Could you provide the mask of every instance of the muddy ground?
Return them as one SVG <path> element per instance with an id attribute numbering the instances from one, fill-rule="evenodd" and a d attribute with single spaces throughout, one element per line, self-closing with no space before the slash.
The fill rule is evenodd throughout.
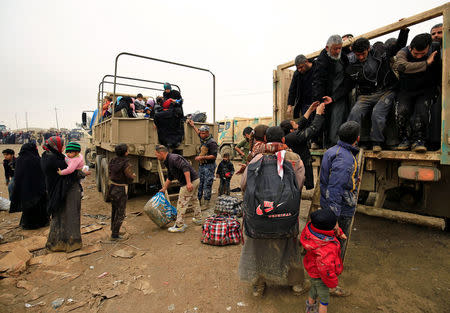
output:
<path id="1" fill-rule="evenodd" d="M 109 242 L 109 224 L 110 204 L 104 203 L 91 175 L 83 183 L 86 199 L 82 201 L 82 226 L 93 225 L 102 229 L 83 235 L 84 251 L 101 250 L 84 256 L 70 255 L 70 260 L 65 253 L 47 254 L 44 248 L 34 251 L 31 263 L 42 262 L 42 264 L 29 265 L 23 273 L 13 276 L 3 273 L 4 278 L 0 280 L 0 312 L 188 312 L 303 312 L 306 295 L 295 297 L 288 288 L 269 287 L 263 298 L 253 298 L 249 284 L 239 282 L 237 272 L 241 246 L 213 247 L 200 243 L 201 227 L 193 225 L 189 214 L 187 220 L 188 227 L 185 233 L 173 234 L 159 228 L 144 214 L 139 215 L 150 195 L 143 195 L 129 200 L 127 207 L 127 217 L 123 227 L 130 239 L 119 243 Z M 331 298 L 329 312 L 449 312 L 450 276 L 450 235 L 444 232 L 357 214 L 344 270 L 340 278 L 341 285 L 353 293 L 349 298 Z M 3 243 L 16 241 L 34 236 L 47 236 L 48 227 L 33 231 L 23 231 L 18 226 L 21 213 L 0 212 L 0 232 L 4 237 Z M 129 259 L 111 256 L 120 249 L 135 256 Z M 7 196 L 3 170 L 0 170 L 0 192 Z M 65 303 L 56 310 L 52 308 L 52 302 L 58 298 L 65 298 Z M 239 176 L 232 180 L 232 188 L 238 186 Z M 26 309 L 25 303 L 36 306 Z M 0 251 L 0 260 L 6 253 Z M 309 201 L 303 201 L 302 205 L 309 205 Z M 74 299 L 70 304 L 66 299 Z M 2 151 L 6 146 L 1 144 Z"/>

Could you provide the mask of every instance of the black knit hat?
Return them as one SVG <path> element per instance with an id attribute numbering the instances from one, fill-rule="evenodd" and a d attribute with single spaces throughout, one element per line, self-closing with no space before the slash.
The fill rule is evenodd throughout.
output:
<path id="1" fill-rule="evenodd" d="M 66 147 L 65 151 L 68 152 L 80 152 L 81 150 L 81 145 L 76 142 L 69 142 Z"/>
<path id="2" fill-rule="evenodd" d="M 336 216 L 331 210 L 327 209 L 321 209 L 314 212 L 310 215 L 312 225 L 316 228 L 322 230 L 328 231 L 333 229 L 335 226 L 337 222 L 337 220 Z"/>

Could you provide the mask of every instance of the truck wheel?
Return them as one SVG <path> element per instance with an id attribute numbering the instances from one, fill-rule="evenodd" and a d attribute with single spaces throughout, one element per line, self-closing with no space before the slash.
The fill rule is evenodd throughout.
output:
<path id="1" fill-rule="evenodd" d="M 110 202 L 109 195 L 109 180 L 108 163 L 106 158 L 103 158 L 101 162 L 101 191 L 105 202 Z"/>
<path id="2" fill-rule="evenodd" d="M 233 152 L 230 145 L 225 145 L 220 148 L 220 156 L 221 154 L 222 158 L 225 153 L 229 153 L 231 159 L 232 159 L 234 155 L 233 156 Z"/>
<path id="3" fill-rule="evenodd" d="M 101 155 L 97 155 L 95 159 L 95 163 L 96 175 L 95 179 L 96 181 L 97 191 L 100 192 L 101 192 L 101 163 L 103 156 Z"/>
<path id="4" fill-rule="evenodd" d="M 87 148 L 85 152 L 84 158 L 85 160 L 85 164 L 91 168 L 95 167 L 96 163 L 95 165 L 96 157 L 96 153 L 94 152 L 89 148 Z"/>

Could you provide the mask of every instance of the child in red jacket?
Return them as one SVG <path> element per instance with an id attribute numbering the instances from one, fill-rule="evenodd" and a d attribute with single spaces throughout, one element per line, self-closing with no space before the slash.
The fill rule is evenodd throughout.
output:
<path id="1" fill-rule="evenodd" d="M 342 273 L 343 267 L 340 255 L 340 244 L 336 236 L 342 239 L 346 239 L 345 235 L 337 225 L 337 219 L 334 213 L 328 209 L 321 209 L 310 214 L 311 220 L 303 230 L 301 236 L 300 240 L 307 253 L 303 260 L 304 266 L 311 278 L 311 287 L 306 305 L 306 313 L 326 313 L 329 300 L 329 288 L 335 288 L 338 284 L 338 276 Z"/>

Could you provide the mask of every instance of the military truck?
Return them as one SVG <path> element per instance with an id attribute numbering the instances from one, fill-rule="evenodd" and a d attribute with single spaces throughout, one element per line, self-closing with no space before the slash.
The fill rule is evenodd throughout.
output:
<path id="1" fill-rule="evenodd" d="M 245 127 L 249 126 L 253 128 L 260 124 L 264 124 L 269 126 L 273 126 L 273 121 L 272 117 L 248 118 L 238 117 L 230 119 L 226 119 L 218 121 L 218 142 L 220 154 L 223 155 L 223 153 L 229 153 L 232 158 L 238 157 L 237 153 L 235 153 L 234 148 L 243 138 L 243 131 Z"/>
<path id="2" fill-rule="evenodd" d="M 443 62 L 442 93 L 442 115 L 441 150 L 420 154 L 408 151 L 384 151 L 377 153 L 365 150 L 360 158 L 361 172 L 360 203 L 357 210 L 366 214 L 442 227 L 449 228 L 450 206 L 447 199 L 450 189 L 450 82 L 449 76 L 450 54 L 450 2 L 438 7 L 377 29 L 354 38 L 354 40 L 361 37 L 372 39 L 443 15 L 443 41 L 442 58 Z M 273 88 L 274 92 L 273 117 L 276 124 L 287 118 L 293 118 L 287 111 L 287 105 L 288 91 L 293 73 L 294 60 L 277 66 L 273 73 Z M 316 184 L 312 206 L 319 206 L 320 185 Z M 324 151 L 312 151 L 316 166 L 320 166 L 320 162 Z M 372 206 L 365 205 L 368 193 L 375 193 L 375 200 Z M 320 50 L 306 56 L 311 60 L 319 56 Z M 351 42 L 344 42 L 344 46 L 348 46 Z"/>
<path id="3" fill-rule="evenodd" d="M 104 200 L 108 202 L 108 187 L 109 183 L 108 170 L 108 162 L 115 156 L 114 147 L 120 143 L 128 144 L 130 162 L 136 175 L 135 179 L 129 186 L 129 195 L 133 194 L 137 187 L 142 187 L 147 191 L 151 185 L 163 184 L 165 172 L 163 164 L 158 161 L 155 156 L 155 147 L 158 142 L 157 130 L 153 119 L 141 117 L 133 118 L 114 116 L 103 121 L 100 114 L 96 114 L 92 111 L 84 111 L 82 117 L 83 128 L 91 131 L 90 145 L 87 159 L 95 160 L 97 190 L 102 192 Z M 217 127 L 214 123 L 215 115 L 215 76 L 210 70 L 183 64 L 125 52 L 116 57 L 114 75 L 105 75 L 99 85 L 99 91 L 97 99 L 97 111 L 101 113 L 101 106 L 105 94 L 111 95 L 114 103 L 118 96 L 129 96 L 125 94 L 116 92 L 116 86 L 124 86 L 149 90 L 163 91 L 162 82 L 130 77 L 118 76 L 117 71 L 118 61 L 121 56 L 126 56 L 163 63 L 211 73 L 213 81 L 213 123 L 196 123 L 197 127 L 208 124 L 215 139 L 217 139 Z M 193 128 L 184 123 L 184 138 L 181 144 L 172 152 L 180 154 L 192 163 L 194 167 L 198 167 L 198 162 L 194 160 L 199 150 L 200 140 Z M 104 85 L 108 83 L 114 86 L 112 92 L 105 91 Z M 130 80 L 135 83 L 121 83 L 117 81 L 121 79 Z M 152 84 L 150 86 L 137 86 L 135 82 Z M 172 194 L 167 196 L 172 199 L 177 196 L 176 191 Z M 93 122 L 88 126 L 89 115 L 92 115 Z M 109 77 L 114 78 L 113 82 L 104 81 Z M 179 89 L 177 84 L 172 85 Z M 151 87 L 156 85 L 160 88 Z"/>

